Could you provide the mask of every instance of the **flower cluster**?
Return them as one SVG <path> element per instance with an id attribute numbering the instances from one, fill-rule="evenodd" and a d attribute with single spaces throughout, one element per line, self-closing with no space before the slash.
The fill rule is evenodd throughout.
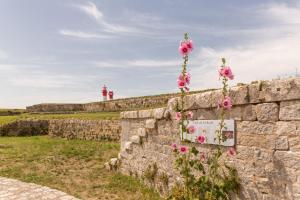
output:
<path id="1" fill-rule="evenodd" d="M 192 40 L 188 39 L 184 41 L 181 41 L 179 47 L 179 52 L 183 57 L 186 56 L 193 50 L 194 46 Z"/>
<path id="2" fill-rule="evenodd" d="M 177 80 L 178 87 L 179 89 L 189 91 L 189 87 L 188 86 L 190 83 L 191 77 L 189 73 L 182 73 L 184 74 L 180 74 Z"/>

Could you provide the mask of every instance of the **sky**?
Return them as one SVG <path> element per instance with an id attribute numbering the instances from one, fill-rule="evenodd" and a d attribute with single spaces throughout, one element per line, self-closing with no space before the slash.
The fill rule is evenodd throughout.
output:
<path id="1" fill-rule="evenodd" d="M 247 83 L 256 80 L 265 80 L 296 75 L 296 68 L 300 74 L 300 1 L 250 0 L 242 0 L 219 1 L 215 0 L 153 0 L 149 1 L 133 0 L 47 0 L 0 0 L 0 108 L 20 108 L 39 103 L 77 103 L 101 101 L 101 88 L 105 83 L 115 94 L 115 98 L 160 94 L 178 91 L 176 81 L 181 69 L 182 59 L 178 52 L 178 45 L 184 33 L 188 32 L 195 45 L 194 50 L 189 57 L 188 70 L 192 75 L 191 90 L 197 90 L 220 87 L 217 70 L 221 63 L 220 57 L 225 57 L 235 76 L 235 80 L 230 84 Z"/>

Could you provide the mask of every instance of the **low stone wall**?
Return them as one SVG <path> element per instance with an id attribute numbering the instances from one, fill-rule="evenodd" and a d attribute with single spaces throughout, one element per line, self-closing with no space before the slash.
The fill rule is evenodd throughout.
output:
<path id="1" fill-rule="evenodd" d="M 39 104 L 31 106 L 26 107 L 26 111 L 29 112 L 47 112 L 51 113 L 66 112 L 83 111 L 84 111 L 84 105 L 82 104 L 62 104 L 50 103 L 46 103 L 44 104 Z"/>
<path id="2" fill-rule="evenodd" d="M 120 135 L 121 129 L 119 120 L 81 120 L 75 119 L 65 120 L 61 120 L 49 120 L 49 136 L 56 136 L 65 138 L 70 139 L 95 140 L 120 140 Z"/>
<path id="3" fill-rule="evenodd" d="M 21 121 L 16 121 L 11 123 L 0 126 L 0 136 L 28 136 L 43 135 L 47 135 L 48 133 L 48 124 L 49 124 L 47 120 L 19 120 Z"/>
<path id="4" fill-rule="evenodd" d="M 300 199 L 300 77 L 291 79 L 257 82 L 247 85 L 241 85 L 231 89 L 230 94 L 234 104 L 232 111 L 225 118 L 236 120 L 236 149 L 239 154 L 230 158 L 227 163 L 237 168 L 241 182 L 241 190 L 239 195 L 231 198 L 236 199 L 261 199 L 284 200 Z M 121 139 L 121 150 L 118 161 L 121 172 L 142 178 L 149 165 L 157 164 L 158 171 L 152 183 L 160 192 L 165 193 L 181 178 L 174 168 L 174 156 L 170 147 L 171 143 L 176 142 L 180 144 L 178 125 L 175 119 L 174 109 L 181 100 L 173 97 L 168 103 L 167 107 L 157 109 L 123 112 L 121 114 L 121 124 L 122 128 Z M 218 119 L 217 101 L 221 95 L 221 89 L 187 96 L 184 108 L 193 111 L 195 119 Z M 208 152 L 212 145 L 188 144 L 196 147 L 201 152 Z M 162 175 L 168 178 L 168 182 L 161 180 Z"/>
<path id="5" fill-rule="evenodd" d="M 90 120 L 68 119 L 58 119 L 56 120 L 21 120 L 0 126 L 0 136 L 26 136 L 45 135 L 56 136 L 65 138 L 70 139 L 95 140 L 112 140 L 119 141 L 120 137 L 121 128 L 119 120 Z"/>
<path id="6" fill-rule="evenodd" d="M 28 112 L 71 112 L 77 111 L 96 112 L 104 111 L 105 112 L 113 112 L 144 109 L 155 108 L 165 106 L 170 98 L 179 96 L 179 93 L 170 93 L 172 94 L 167 94 L 148 96 L 137 97 L 120 99 L 105 101 L 88 103 L 84 104 L 39 104 L 27 107 L 26 110 Z M 199 93 L 204 91 L 194 91 L 190 93 Z"/>

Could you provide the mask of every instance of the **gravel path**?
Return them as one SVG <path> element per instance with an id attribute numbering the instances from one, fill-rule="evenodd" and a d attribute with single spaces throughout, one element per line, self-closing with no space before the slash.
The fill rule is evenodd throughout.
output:
<path id="1" fill-rule="evenodd" d="M 0 200 L 80 200 L 67 194 L 63 192 L 43 186 L 31 183 L 27 183 L 12 179 L 4 178 L 5 177 L 0 177 Z"/>

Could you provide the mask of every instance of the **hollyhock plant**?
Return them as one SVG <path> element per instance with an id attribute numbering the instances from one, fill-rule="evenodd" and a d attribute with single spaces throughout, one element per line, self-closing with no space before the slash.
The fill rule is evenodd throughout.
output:
<path id="1" fill-rule="evenodd" d="M 184 146 L 181 146 L 179 150 L 180 150 L 180 153 L 185 154 L 188 152 L 188 147 Z"/>
<path id="2" fill-rule="evenodd" d="M 229 96 L 229 87 L 227 82 L 234 78 L 233 74 L 230 68 L 225 65 L 225 58 L 222 59 L 223 64 L 219 70 L 219 74 L 223 84 L 222 92 L 222 96 L 218 102 L 219 114 L 219 122 L 215 132 L 216 137 L 213 139 L 218 145 L 213 148 L 209 145 L 205 146 L 205 148 L 209 148 L 208 154 L 201 153 L 193 144 L 189 150 L 187 146 L 182 146 L 173 150 L 176 156 L 176 167 L 179 171 L 183 179 L 183 183 L 173 188 L 172 193 L 168 199 L 183 199 L 187 200 L 206 199 L 229 199 L 232 193 L 237 193 L 240 185 L 237 170 L 229 165 L 227 165 L 225 160 L 221 159 L 224 153 L 221 147 L 222 143 L 229 138 L 230 131 L 227 131 L 225 121 L 226 112 L 232 108 L 232 101 Z M 186 98 L 186 88 L 190 81 L 190 76 L 186 71 L 186 66 L 188 59 L 188 54 L 193 48 L 193 44 L 185 33 L 185 41 L 181 42 L 182 52 L 184 48 L 190 48 L 182 53 L 184 61 L 182 72 L 178 79 L 181 84 L 182 81 L 181 90 L 181 104 L 176 108 L 180 116 L 180 120 L 181 138 L 185 138 L 183 134 L 189 133 L 187 134 L 196 133 L 196 128 L 187 121 L 193 118 L 193 112 L 183 110 Z M 206 129 L 200 129 L 203 133 L 194 138 L 198 144 L 203 144 L 207 142 L 206 133 Z M 234 147 L 227 150 L 227 156 L 233 156 L 237 154 Z"/>
<path id="3" fill-rule="evenodd" d="M 198 143 L 203 144 L 204 143 L 206 138 L 205 137 L 204 135 L 200 135 L 196 138 Z"/>
<path id="4" fill-rule="evenodd" d="M 195 126 L 191 125 L 190 126 L 189 125 L 187 129 L 189 134 L 194 134 L 196 130 Z"/>

